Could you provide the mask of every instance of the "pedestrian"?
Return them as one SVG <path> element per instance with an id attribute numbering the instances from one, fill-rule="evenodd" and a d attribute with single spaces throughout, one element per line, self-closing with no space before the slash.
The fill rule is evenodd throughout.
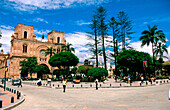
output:
<path id="1" fill-rule="evenodd" d="M 126 82 L 130 84 L 130 77 L 128 76 L 127 78 L 128 82 Z"/>
<path id="2" fill-rule="evenodd" d="M 21 86 L 22 88 L 22 79 L 19 79 L 19 82 L 18 87 Z"/>
<path id="3" fill-rule="evenodd" d="M 95 80 L 96 86 L 96 90 L 98 90 L 98 79 Z"/>
<path id="4" fill-rule="evenodd" d="M 65 92 L 66 87 L 67 83 L 65 79 L 64 78 L 62 82 L 63 86 L 63 92 Z"/>
<path id="5" fill-rule="evenodd" d="M 142 81 L 142 84 L 144 79 L 142 75 L 141 77 L 141 83 Z"/>
<path id="6" fill-rule="evenodd" d="M 40 85 L 41 87 L 41 79 L 39 79 L 37 84 L 39 88 Z"/>

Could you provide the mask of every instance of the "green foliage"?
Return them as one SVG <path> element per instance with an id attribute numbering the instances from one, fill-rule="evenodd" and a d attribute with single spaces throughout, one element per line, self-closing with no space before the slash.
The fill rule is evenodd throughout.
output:
<path id="1" fill-rule="evenodd" d="M 55 54 L 56 49 L 52 48 L 54 47 L 50 47 L 46 49 L 48 50 L 45 51 L 45 56 L 50 55 L 51 58 L 53 54 Z"/>
<path id="2" fill-rule="evenodd" d="M 89 61 L 86 59 L 85 58 L 84 65 L 89 65 L 90 63 L 90 61 Z"/>
<path id="3" fill-rule="evenodd" d="M 107 31 L 108 27 L 106 21 L 106 13 L 107 13 L 106 9 L 101 6 L 98 8 L 97 9 L 95 13 L 97 17 L 98 23 L 98 33 L 101 38 L 101 42 L 102 46 L 101 45 L 102 49 L 103 56 L 104 62 L 104 68 L 107 69 L 106 63 L 106 59 L 105 46 L 105 37 L 106 39 L 108 34 Z"/>
<path id="4" fill-rule="evenodd" d="M 160 76 L 156 77 L 156 79 L 169 79 L 169 77 L 167 76 Z"/>
<path id="5" fill-rule="evenodd" d="M 152 43 L 152 47 L 153 59 L 153 63 L 155 67 L 155 61 L 154 59 L 155 55 L 156 54 L 160 53 L 160 57 L 162 56 L 164 51 L 168 52 L 167 51 L 165 45 L 162 45 L 162 43 L 166 43 L 166 39 L 165 35 L 162 30 L 157 30 L 157 25 L 156 25 L 151 28 L 148 24 L 148 30 L 144 30 L 141 34 L 143 35 L 138 39 L 142 41 L 141 47 L 142 46 L 147 45 L 148 47 L 150 43 Z M 160 42 L 158 46 L 157 43 L 159 42 Z M 154 67 L 154 72 L 155 70 L 155 69 Z M 156 74 L 155 75 L 156 77 Z"/>
<path id="6" fill-rule="evenodd" d="M 89 28 L 93 31 L 89 32 L 88 31 L 89 37 L 88 35 L 90 42 L 89 41 L 86 45 L 89 49 L 89 50 L 92 54 L 93 55 L 91 59 L 95 59 L 96 61 L 96 67 L 98 67 L 98 53 L 100 53 L 100 50 L 98 46 L 99 42 L 98 37 L 98 22 L 97 17 L 98 16 L 94 15 L 92 21 L 92 22 L 93 23 L 89 24 Z"/>
<path id="7" fill-rule="evenodd" d="M 59 69 L 55 69 L 53 72 L 54 76 L 55 74 L 57 78 L 58 77 L 59 79 L 59 77 L 62 73 L 63 72 Z"/>
<path id="8" fill-rule="evenodd" d="M 120 32 L 119 38 L 122 40 L 122 50 L 125 50 L 126 45 L 128 47 L 129 44 L 126 42 L 126 38 L 130 39 L 134 38 L 131 36 L 134 32 L 131 31 L 133 27 L 132 24 L 132 20 L 130 20 L 128 14 L 127 15 L 124 11 L 120 11 L 118 15 L 117 16 L 118 21 L 117 19 L 118 27 L 121 29 L 119 30 Z"/>
<path id="9" fill-rule="evenodd" d="M 151 56 L 147 53 L 141 52 L 134 50 L 126 50 L 122 52 L 121 51 L 117 58 L 119 68 L 124 68 L 125 71 L 123 71 L 124 73 L 128 72 L 126 68 L 130 68 L 129 69 L 131 72 L 128 74 L 133 74 L 131 75 L 135 77 L 136 72 L 140 73 L 144 73 L 143 65 L 143 61 L 145 61 L 146 60 L 148 64 L 147 72 L 149 73 L 153 73 L 151 71 L 153 70 L 152 65 L 153 64 Z M 134 75 L 133 73 L 134 71 Z"/>
<path id="10" fill-rule="evenodd" d="M 70 66 L 76 66 L 79 62 L 79 58 L 78 60 L 77 55 L 76 57 L 73 53 L 69 52 L 62 52 L 58 53 L 54 55 L 50 58 L 48 62 L 52 67 L 56 67 L 60 68 L 61 66 L 65 68 L 65 67 Z"/>
<path id="11" fill-rule="evenodd" d="M 79 69 L 78 67 L 77 72 L 81 73 L 85 73 L 83 74 L 87 75 L 88 71 L 92 69 L 94 67 L 91 65 L 81 65 L 83 66 L 79 66 Z"/>
<path id="12" fill-rule="evenodd" d="M 32 73 L 38 72 L 35 70 L 37 70 L 36 67 L 38 63 L 37 62 L 37 58 L 35 57 L 30 57 L 28 58 L 25 60 L 25 58 L 22 62 L 21 60 L 20 63 L 21 69 L 19 69 L 23 72 L 29 72 L 31 76 L 32 79 Z"/>
<path id="13" fill-rule="evenodd" d="M 71 71 L 72 74 L 76 74 L 76 72 L 78 68 L 76 66 L 72 68 Z"/>
<path id="14" fill-rule="evenodd" d="M 48 67 L 41 65 L 37 65 L 36 68 L 37 76 L 38 78 L 42 78 L 42 74 L 50 74 L 50 71 Z"/>
<path id="15" fill-rule="evenodd" d="M 63 45 L 62 48 L 61 52 L 62 51 L 75 52 L 74 48 L 70 46 L 72 46 L 72 44 L 68 43 L 66 44 L 68 45 Z"/>
<path id="16" fill-rule="evenodd" d="M 79 63 L 79 59 L 74 54 L 70 52 L 60 52 L 56 54 L 51 57 L 48 62 L 52 67 L 58 67 L 59 69 L 64 68 L 63 76 L 65 77 L 65 75 L 69 75 L 69 66 L 75 66 Z"/>
<path id="17" fill-rule="evenodd" d="M 101 78 L 105 76 L 105 77 L 108 76 L 108 71 L 103 68 L 97 67 L 96 67 L 88 71 L 87 77 L 88 76 L 90 76 L 94 78 L 92 79 L 97 79 L 95 78 L 99 79 L 100 82 Z"/>

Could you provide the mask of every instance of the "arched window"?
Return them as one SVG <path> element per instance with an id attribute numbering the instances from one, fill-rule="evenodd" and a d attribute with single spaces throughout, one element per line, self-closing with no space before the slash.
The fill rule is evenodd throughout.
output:
<path id="1" fill-rule="evenodd" d="M 24 38 L 27 38 L 27 31 L 24 31 Z"/>
<path id="2" fill-rule="evenodd" d="M 60 43 L 60 37 L 57 37 L 57 43 Z"/>
<path id="3" fill-rule="evenodd" d="M 27 45 L 25 43 L 23 46 L 23 53 L 27 53 Z"/>

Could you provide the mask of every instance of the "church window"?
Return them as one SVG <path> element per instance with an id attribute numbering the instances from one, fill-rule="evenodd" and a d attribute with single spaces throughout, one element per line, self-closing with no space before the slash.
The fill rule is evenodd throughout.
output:
<path id="1" fill-rule="evenodd" d="M 24 38 L 27 38 L 27 31 L 24 31 Z"/>
<path id="2" fill-rule="evenodd" d="M 24 44 L 23 47 L 23 53 L 27 53 L 27 45 Z"/>
<path id="3" fill-rule="evenodd" d="M 60 37 L 57 37 L 57 43 L 60 43 Z"/>

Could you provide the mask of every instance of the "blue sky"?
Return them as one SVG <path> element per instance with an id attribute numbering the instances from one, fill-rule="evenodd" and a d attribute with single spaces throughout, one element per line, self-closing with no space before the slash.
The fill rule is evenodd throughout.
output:
<path id="1" fill-rule="evenodd" d="M 86 32 L 90 31 L 88 27 L 89 23 L 90 23 L 92 18 L 93 12 L 97 7 L 102 6 L 107 10 L 107 21 L 112 17 L 116 17 L 119 11 L 125 11 L 129 16 L 129 17 L 133 22 L 133 31 L 136 32 L 133 36 L 136 37 L 130 41 L 132 47 L 133 47 L 137 50 L 147 52 L 152 54 L 151 47 L 144 46 L 143 48 L 140 47 L 141 43 L 139 40 L 142 31 L 147 29 L 147 23 L 151 26 L 158 25 L 158 30 L 163 30 L 166 35 L 167 40 L 167 44 L 169 52 L 170 53 L 170 6 L 170 0 L 63 0 L 5 0 L 0 0 L 0 24 L 2 31 L 3 38 L 0 40 L 3 44 L 2 48 L 4 49 L 5 53 L 10 52 L 10 37 L 14 32 L 14 27 L 18 24 L 16 23 L 21 23 L 34 26 L 34 33 L 39 40 L 44 33 L 47 38 L 47 33 L 53 30 L 62 31 L 60 32 L 65 32 L 65 37 L 68 42 L 73 44 L 73 46 L 76 50 L 75 54 L 80 58 L 80 61 L 84 61 L 85 58 L 90 58 L 90 53 L 88 53 L 88 49 L 84 46 L 88 41 L 86 36 Z M 166 56 L 170 58 L 170 54 L 165 54 Z M 102 60 L 102 57 L 99 58 Z M 108 52 L 109 54 L 109 49 Z"/>

